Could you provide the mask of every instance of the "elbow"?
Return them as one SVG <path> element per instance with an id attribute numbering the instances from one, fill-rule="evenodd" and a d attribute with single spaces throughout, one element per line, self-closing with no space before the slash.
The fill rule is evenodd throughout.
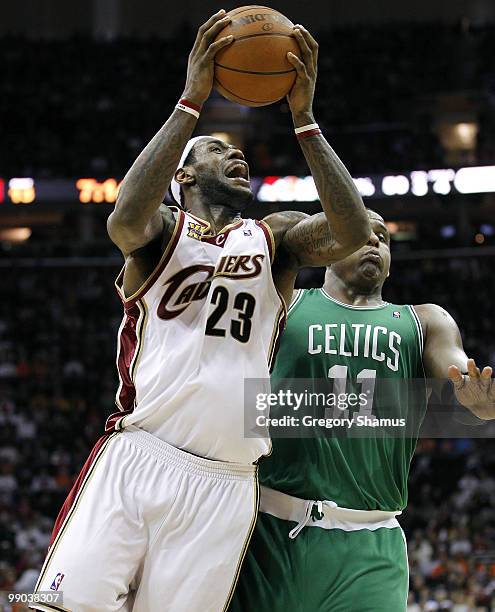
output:
<path id="1" fill-rule="evenodd" d="M 130 214 L 129 214 L 132 210 L 132 203 L 123 195 L 123 191 L 124 190 L 120 189 L 116 200 L 114 209 L 111 215 L 116 222 L 121 221 L 127 221 Z"/>
<path id="2" fill-rule="evenodd" d="M 121 231 L 123 225 L 116 211 L 114 210 L 107 219 L 106 228 L 107 226 L 107 233 L 111 240 L 115 242 L 115 238 Z"/>
<path id="3" fill-rule="evenodd" d="M 121 210 L 115 209 L 109 216 L 107 219 L 107 232 L 112 241 L 119 245 L 122 237 L 137 234 L 135 233 L 141 229 L 141 227 L 137 219 L 133 218 L 132 216 Z"/>
<path id="4" fill-rule="evenodd" d="M 117 231 L 121 228 L 126 226 L 126 223 L 121 212 L 115 208 L 112 212 L 107 219 L 107 231 L 110 236 L 116 231 Z"/>
<path id="5" fill-rule="evenodd" d="M 137 213 L 136 207 L 134 206 L 119 194 L 114 209 L 108 218 L 107 223 L 107 227 L 113 226 L 116 227 L 120 227 L 131 228 L 139 225 L 142 221 L 141 216 L 143 215 Z"/>

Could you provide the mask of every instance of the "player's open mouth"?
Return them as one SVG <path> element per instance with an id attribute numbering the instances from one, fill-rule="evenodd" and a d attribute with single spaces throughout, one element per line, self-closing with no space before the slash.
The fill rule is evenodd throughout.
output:
<path id="1" fill-rule="evenodd" d="M 244 184 L 249 185 L 249 169 L 247 163 L 240 160 L 236 160 L 229 164 L 225 170 L 225 175 L 228 179 Z"/>

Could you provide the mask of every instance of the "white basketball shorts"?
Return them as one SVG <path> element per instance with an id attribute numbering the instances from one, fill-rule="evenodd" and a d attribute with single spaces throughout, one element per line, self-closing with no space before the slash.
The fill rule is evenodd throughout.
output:
<path id="1" fill-rule="evenodd" d="M 200 458 L 173 447 L 144 431 L 134 427 L 100 439 L 87 461 L 56 522 L 51 545 L 36 586 L 36 591 L 63 593 L 63 604 L 35 603 L 32 608 L 45 611 L 107 612 L 221 612 L 227 609 L 256 519 L 258 504 L 257 466 L 225 463 Z"/>

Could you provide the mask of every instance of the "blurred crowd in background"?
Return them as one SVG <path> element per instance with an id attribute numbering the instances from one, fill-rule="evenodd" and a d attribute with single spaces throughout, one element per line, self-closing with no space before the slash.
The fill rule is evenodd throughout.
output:
<path id="1" fill-rule="evenodd" d="M 0 293 L 11 297 L 0 302 L 0 574 L 0 590 L 32 590 L 48 544 L 53 521 L 92 444 L 100 437 L 105 417 L 115 409 L 113 403 L 117 382 L 115 363 L 115 339 L 123 310 L 112 285 L 118 269 L 108 267 L 1 269 Z M 495 600 L 495 523 L 492 509 L 495 502 L 495 449 L 490 440 L 438 440 L 420 440 L 410 476 L 411 502 L 401 521 L 408 535 L 411 576 L 410 612 L 445 610 L 455 612 L 488 611 Z M 487 257 L 474 257 L 465 259 L 425 260 L 418 262 L 395 262 L 384 296 L 390 301 L 421 303 L 433 300 L 448 309 L 460 323 L 468 353 L 484 364 L 495 362 L 495 339 L 488 333 L 492 322 L 489 284 L 492 268 Z M 303 270 L 298 283 L 304 287 L 320 285 L 324 270 Z"/>
<path id="2" fill-rule="evenodd" d="M 461 162 L 472 164 L 492 163 L 495 156 L 495 76 L 492 59 L 495 54 L 495 26 L 474 27 L 462 22 L 456 25 L 438 24 L 397 24 L 337 28 L 317 34 L 321 52 L 314 114 L 333 145 L 353 173 L 374 173 L 442 167 L 448 162 L 444 145 L 439 137 L 436 111 L 459 110 L 475 119 L 478 132 L 472 149 Z M 169 39 L 120 39 L 101 43 L 83 37 L 54 41 L 35 41 L 13 36 L 1 38 L 2 76 L 0 83 L 0 124 L 12 126 L 2 137 L 0 169 L 9 176 L 77 176 L 86 171 L 98 176 L 122 176 L 136 156 L 169 115 L 184 87 L 188 54 L 196 31 L 186 25 Z M 307 171 L 290 128 L 291 122 L 287 104 L 283 101 L 272 106 L 248 111 L 250 127 L 246 130 L 244 146 L 253 174 L 303 174 Z"/>

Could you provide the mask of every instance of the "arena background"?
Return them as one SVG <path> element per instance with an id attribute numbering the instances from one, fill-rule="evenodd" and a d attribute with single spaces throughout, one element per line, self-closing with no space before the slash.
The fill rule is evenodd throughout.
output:
<path id="1" fill-rule="evenodd" d="M 120 0 L 68 3 L 61 0 L 19 1 L 3 5 L 0 23 L 0 296 L 0 591 L 31 591 L 44 555 L 54 517 L 112 407 L 116 386 L 115 341 L 122 310 L 111 285 L 123 261 L 106 236 L 105 222 L 115 200 L 119 181 L 143 146 L 167 118 L 183 88 L 188 53 L 198 25 L 223 5 L 212 1 L 185 0 L 176 5 L 161 2 Z M 436 302 L 450 311 L 462 329 L 466 351 L 483 365 L 495 364 L 492 281 L 495 249 L 495 3 L 490 0 L 417 0 L 413 3 L 355 0 L 312 2 L 288 1 L 270 4 L 311 29 L 321 44 L 315 114 L 326 136 L 354 176 L 367 205 L 386 217 L 393 239 L 392 274 L 385 291 L 387 300 L 413 303 Z M 411 576 L 410 612 L 441 610 L 459 612 L 495 610 L 495 449 L 491 439 L 423 439 L 419 443 L 410 478 L 410 504 L 401 521 L 408 535 Z M 245 149 L 258 197 L 249 213 L 258 218 L 281 208 L 318 211 L 315 191 L 293 133 L 286 102 L 257 110 L 234 106 L 214 94 L 203 112 L 198 132 L 219 133 Z M 322 281 L 322 270 L 304 270 L 299 279 L 299 286 L 316 286 Z"/>

